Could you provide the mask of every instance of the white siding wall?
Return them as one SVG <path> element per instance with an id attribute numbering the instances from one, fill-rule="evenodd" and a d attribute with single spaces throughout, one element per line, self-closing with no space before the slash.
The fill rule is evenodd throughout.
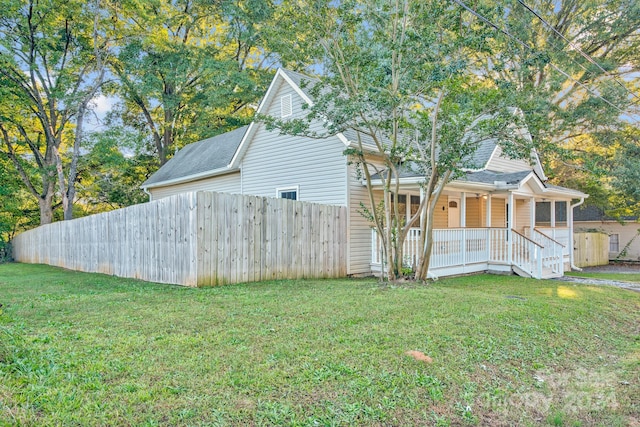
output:
<path id="1" fill-rule="evenodd" d="M 516 172 L 526 170 L 530 170 L 534 168 L 526 160 L 520 159 L 510 159 L 503 154 L 502 148 L 498 146 L 492 157 L 489 161 L 486 169 L 501 172 Z"/>
<path id="2" fill-rule="evenodd" d="M 235 173 L 227 174 L 179 184 L 148 189 L 152 196 L 151 199 L 156 200 L 182 193 L 197 191 L 211 191 L 227 193 L 235 193 L 237 194 L 241 192 L 241 186 L 240 171 Z"/>
<path id="3" fill-rule="evenodd" d="M 370 202 L 367 189 L 362 184 L 362 179 L 357 178 L 356 168 L 355 164 L 348 166 L 349 182 L 349 210 L 348 223 L 349 245 L 348 250 L 350 263 L 348 264 L 349 274 L 370 274 L 371 270 L 370 265 L 372 256 L 371 241 L 371 232 L 373 224 L 366 219 L 362 214 L 361 203 L 370 210 Z M 382 191 L 377 191 L 375 196 L 378 201 L 382 199 Z"/>
<path id="4" fill-rule="evenodd" d="M 506 227 L 506 200 L 499 198 L 492 198 L 491 205 L 491 226 L 498 228 Z"/>
<path id="5" fill-rule="evenodd" d="M 524 233 L 525 229 L 531 226 L 530 222 L 531 218 L 531 211 L 530 213 L 531 205 L 530 200 L 516 199 L 515 202 L 515 225 L 514 229 L 520 233 Z"/>
<path id="6" fill-rule="evenodd" d="M 269 132 L 261 124 L 254 135 L 242 161 L 242 193 L 247 194 L 275 197 L 277 188 L 299 187 L 298 200 L 336 205 L 347 205 L 346 164 L 346 157 L 342 154 L 345 148 L 344 144 L 336 137 L 324 139 L 316 139 L 293 136 L 282 135 L 276 130 Z M 264 112 L 275 117 L 280 117 L 281 95 L 292 94 L 293 118 L 300 117 L 305 113 L 302 109 L 303 100 L 299 96 L 289 85 L 281 82 L 271 103 Z"/>

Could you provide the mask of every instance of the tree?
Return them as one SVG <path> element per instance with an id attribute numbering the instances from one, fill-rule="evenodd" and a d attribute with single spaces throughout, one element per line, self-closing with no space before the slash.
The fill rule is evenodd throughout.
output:
<path id="1" fill-rule="evenodd" d="M 231 1 L 211 2 L 207 0 L 177 0 L 173 1 L 131 1 L 122 9 L 114 9 L 113 14 L 122 25 L 123 43 L 119 55 L 112 60 L 110 66 L 120 83 L 118 91 L 123 100 L 119 110 L 124 123 L 148 132 L 160 165 L 164 164 L 176 149 L 190 142 L 235 128 L 250 121 L 253 114 L 253 105 L 262 95 L 269 80 L 269 73 L 262 67 L 270 55 L 261 48 L 261 29 L 269 20 L 273 6 L 269 0 Z"/>
<path id="2" fill-rule="evenodd" d="M 5 254 L 4 257 L 8 255 L 6 248 L 15 235 L 19 232 L 37 225 L 39 221 L 38 214 L 38 207 L 34 200 L 25 189 L 23 184 L 12 163 L 9 159 L 0 156 L 0 205 L 2 208 L 0 211 L 0 262 L 3 262 L 3 250 Z"/>
<path id="3" fill-rule="evenodd" d="M 140 186 L 151 174 L 155 165 L 155 157 L 145 151 L 146 142 L 141 134 L 131 129 L 111 125 L 105 130 L 101 132 L 94 132 L 88 137 L 87 152 L 82 158 L 79 167 L 79 196 L 88 213 L 116 209 L 148 201 L 148 195 L 143 192 Z"/>
<path id="4" fill-rule="evenodd" d="M 611 177 L 616 174 L 620 150 L 624 153 L 625 139 L 629 139 L 628 123 L 640 120 L 637 89 L 640 66 L 640 3 L 633 0 L 600 0 L 580 1 L 514 0 L 509 2 L 474 2 L 474 6 L 481 15 L 512 36 L 495 40 L 502 45 L 496 47 L 504 52 L 499 61 L 484 61 L 484 73 L 505 81 L 517 88 L 521 96 L 519 106 L 524 114 L 524 119 L 540 150 L 552 180 L 561 185 L 573 186 L 590 194 L 589 202 L 604 208 L 622 207 L 627 198 L 616 196 Z M 478 22 L 486 26 L 490 25 L 477 17 Z"/>
<path id="5" fill-rule="evenodd" d="M 620 147 L 615 153 L 613 161 L 614 166 L 613 170 L 611 186 L 614 191 L 614 196 L 622 199 L 618 201 L 614 200 L 610 205 L 618 208 L 608 213 L 615 217 L 628 216 L 640 217 L 640 188 L 638 184 L 640 181 L 640 130 L 636 127 L 628 126 L 621 135 L 620 142 Z"/>
<path id="6" fill-rule="evenodd" d="M 99 0 L 88 4 L 80 1 L 61 2 L 28 0 L 24 1 L 1 1 L 0 8 L 4 11 L 0 20 L 0 76 L 2 91 L 0 111 L 0 135 L 3 145 L 3 153 L 13 164 L 26 187 L 39 204 L 41 225 L 53 221 L 53 202 L 57 186 L 66 219 L 72 218 L 72 214 L 78 161 L 83 138 L 83 121 L 90 102 L 96 94 L 104 76 L 103 61 L 105 42 L 100 26 Z"/>
<path id="7" fill-rule="evenodd" d="M 394 280 L 403 275 L 403 244 L 411 227 L 423 217 L 420 245 L 422 252 L 416 268 L 416 279 L 423 280 L 427 277 L 432 245 L 432 232 L 435 207 L 445 185 L 472 165 L 471 156 L 484 138 L 496 138 L 511 156 L 529 158 L 532 146 L 520 134 L 518 124 L 522 118 L 514 107 L 515 98 L 501 83 L 480 73 L 475 60 L 480 51 L 486 58 L 495 54 L 490 46 L 493 34 L 465 18 L 458 9 L 437 1 L 389 0 L 340 1 L 315 2 L 313 8 L 298 8 L 297 1 L 287 4 L 289 15 L 295 22 L 296 33 L 301 33 L 294 53 L 283 57 L 283 62 L 296 63 L 301 58 L 315 58 L 315 69 L 323 70 L 319 81 L 310 85 L 314 103 L 305 119 L 285 121 L 262 117 L 269 127 L 278 127 L 285 133 L 322 136 L 352 129 L 358 134 L 357 147 L 346 152 L 352 162 L 356 163 L 367 183 L 370 203 L 362 208 L 373 223 L 381 239 L 387 266 L 387 279 Z M 408 168 L 422 174 L 424 196 L 417 212 L 405 224 L 391 195 L 399 193 L 401 172 Z M 382 195 L 375 191 L 372 182 L 374 173 L 382 180 Z M 314 120 L 325 124 L 321 133 L 311 131 Z"/>

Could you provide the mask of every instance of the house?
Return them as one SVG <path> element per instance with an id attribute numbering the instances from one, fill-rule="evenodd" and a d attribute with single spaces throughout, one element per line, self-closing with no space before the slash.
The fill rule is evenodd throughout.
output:
<path id="1" fill-rule="evenodd" d="M 603 210 L 594 206 L 582 206 L 574 212 L 574 226 L 577 231 L 589 232 L 596 231 L 606 233 L 609 237 L 609 260 L 628 261 L 640 261 L 640 223 L 638 217 L 632 216 L 623 217 L 618 220 L 606 215 Z"/>
<path id="2" fill-rule="evenodd" d="M 438 203 L 430 275 L 437 276 L 483 271 L 512 272 L 537 278 L 561 275 L 571 266 L 572 200 L 583 200 L 588 195 L 574 190 L 549 185 L 535 152 L 532 165 L 529 161 L 509 159 L 495 142 L 484 141 L 475 154 L 474 162 L 479 168 L 467 172 L 465 177 L 448 183 Z M 346 148 L 356 144 L 356 133 L 346 132 L 322 139 L 285 135 L 266 129 L 263 123 L 253 122 L 248 126 L 186 146 L 141 186 L 154 200 L 182 192 L 204 190 L 286 198 L 304 201 L 348 207 L 348 275 L 368 275 L 383 269 L 377 236 L 368 220 L 360 214 L 361 203 L 369 204 L 366 189 L 356 170 L 343 153 Z M 279 69 L 258 109 L 258 113 L 283 118 L 302 117 L 305 113 L 302 105 L 314 103 L 302 81 L 311 79 L 299 73 Z M 395 197 L 402 210 L 408 217 L 421 201 L 420 177 L 407 172 L 401 179 L 402 191 Z M 549 201 L 566 210 L 567 221 L 552 221 L 543 227 L 536 223 L 536 205 Z M 404 247 L 408 265 L 415 262 L 419 229 L 410 232 Z"/>

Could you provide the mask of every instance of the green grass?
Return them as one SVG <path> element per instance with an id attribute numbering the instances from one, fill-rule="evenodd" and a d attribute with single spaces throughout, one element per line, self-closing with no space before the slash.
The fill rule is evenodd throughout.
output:
<path id="1" fill-rule="evenodd" d="M 640 273 L 599 273 L 587 272 L 574 271 L 565 273 L 567 275 L 579 277 L 583 277 L 596 279 L 607 280 L 621 281 L 625 282 L 640 283 Z"/>
<path id="2" fill-rule="evenodd" d="M 484 275 L 442 280 L 430 285 L 387 286 L 372 280 L 321 280 L 268 282 L 203 289 L 190 289 L 31 265 L 0 265 L 0 415 L 0 425 L 363 425 L 397 426 L 424 425 L 632 425 L 639 422 L 640 368 L 640 294 L 614 288 L 579 286 L 566 283 Z M 434 359 L 432 365 L 417 361 L 404 354 L 407 350 L 420 350 Z"/>

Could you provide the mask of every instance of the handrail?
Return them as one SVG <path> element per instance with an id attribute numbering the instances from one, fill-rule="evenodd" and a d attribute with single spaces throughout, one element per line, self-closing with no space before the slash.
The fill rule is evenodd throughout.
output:
<path id="1" fill-rule="evenodd" d="M 559 245 L 565 248 L 566 246 L 558 241 L 552 238 L 538 229 L 539 228 L 535 227 L 532 229 L 546 238 Z"/>
<path id="2" fill-rule="evenodd" d="M 514 229 L 511 229 L 512 232 L 522 237 L 528 241 L 532 243 L 541 248 L 544 248 L 544 246 L 536 242 L 519 232 Z"/>

